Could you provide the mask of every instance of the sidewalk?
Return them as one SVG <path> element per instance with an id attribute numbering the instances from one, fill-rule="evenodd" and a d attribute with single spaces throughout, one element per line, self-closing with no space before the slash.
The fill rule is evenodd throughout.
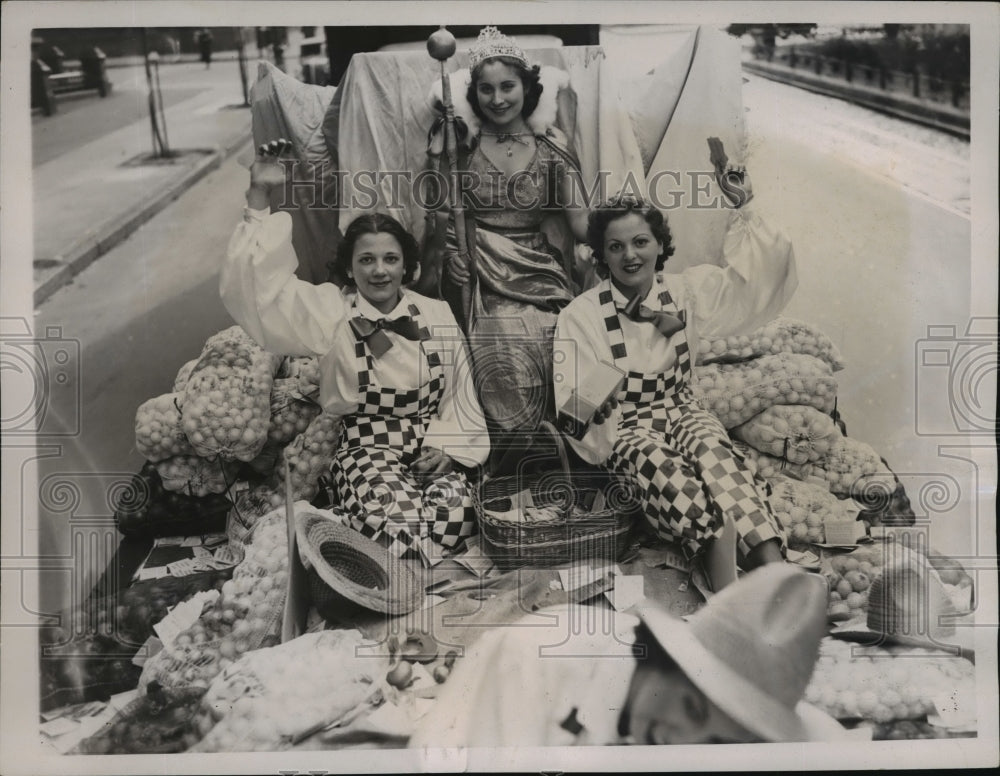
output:
<path id="1" fill-rule="evenodd" d="M 970 118 L 968 112 L 959 110 L 949 105 L 918 99 L 899 93 L 892 93 L 858 83 L 812 73 L 805 68 L 793 69 L 783 64 L 749 58 L 743 61 L 744 70 L 757 75 L 818 93 L 846 100 L 859 105 L 968 139 L 970 128 Z"/>
<path id="2" fill-rule="evenodd" d="M 248 141 L 251 130 L 250 108 L 240 106 L 232 88 L 215 86 L 164 110 L 170 149 L 179 153 L 174 159 L 151 161 L 152 144 L 150 120 L 138 121 L 63 154 L 34 168 L 34 301 L 36 306 L 101 255 L 110 250 Z"/>

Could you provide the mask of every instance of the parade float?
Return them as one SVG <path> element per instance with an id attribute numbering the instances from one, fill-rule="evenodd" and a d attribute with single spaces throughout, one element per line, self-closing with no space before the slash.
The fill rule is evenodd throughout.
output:
<path id="1" fill-rule="evenodd" d="M 92 598 L 41 633 L 42 732 L 54 750 L 76 754 L 270 751 L 404 746 L 466 650 L 488 625 L 510 622 L 526 610 L 569 601 L 625 612 L 643 594 L 684 615 L 711 596 L 703 571 L 678 549 L 645 532 L 626 488 L 559 455 L 549 470 L 529 481 L 499 484 L 485 475 L 475 482 L 481 532 L 429 561 L 401 559 L 349 528 L 329 480 L 341 422 L 320 406 L 317 359 L 269 353 L 236 325 L 211 336 L 178 370 L 176 381 L 135 409 L 135 448 L 147 461 L 119 498 L 114 518 L 123 536 L 147 540 L 150 550 L 123 587 Z M 851 407 L 838 406 L 838 382 L 849 366 L 830 337 L 806 321 L 779 318 L 743 335 L 698 343 L 692 386 L 700 402 L 722 422 L 739 450 L 770 486 L 770 501 L 788 536 L 790 561 L 827 579 L 829 629 L 805 699 L 871 739 L 938 738 L 976 735 L 973 649 L 962 632 L 976 606 L 973 581 L 960 564 L 925 546 L 902 484 L 876 449 L 848 435 Z M 292 139 L 297 180 L 309 180 L 311 200 L 272 202 L 291 213 L 300 277 L 323 283 L 332 246 L 360 206 L 349 186 L 364 170 L 420 170 L 428 129 L 437 116 L 431 85 L 444 74 L 458 80 L 467 67 L 463 52 L 437 60 L 422 52 L 356 55 L 338 90 L 303 84 L 263 63 L 253 91 L 254 143 L 283 136 Z M 737 47 L 716 30 L 694 27 L 677 33 L 663 63 L 625 90 L 615 84 L 597 46 L 534 50 L 532 58 L 564 75 L 555 106 L 559 126 L 576 147 L 585 180 L 608 170 L 602 185 L 612 192 L 634 180 L 651 187 L 667 171 L 704 169 L 707 136 L 721 137 L 729 149 L 741 149 L 744 131 Z M 720 255 L 727 212 L 719 208 L 679 207 L 668 213 L 677 244 L 676 271 Z M 409 197 L 395 198 L 390 212 L 426 245 L 426 212 Z M 908 610 L 905 588 L 921 590 L 919 613 Z M 314 208 L 316 197 L 335 196 L 337 207 Z"/>

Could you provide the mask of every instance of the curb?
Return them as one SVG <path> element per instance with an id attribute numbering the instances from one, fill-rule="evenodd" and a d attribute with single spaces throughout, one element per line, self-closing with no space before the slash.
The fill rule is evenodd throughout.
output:
<path id="1" fill-rule="evenodd" d="M 34 291 L 34 306 L 38 306 L 98 258 L 119 244 L 210 172 L 219 168 L 224 161 L 251 139 L 248 132 L 242 130 L 226 139 L 210 153 L 193 165 L 176 181 L 152 197 L 133 206 L 100 228 L 98 232 L 80 239 L 62 254 L 53 258 L 61 266 L 37 284 Z"/>
<path id="2" fill-rule="evenodd" d="M 795 71 L 780 69 L 750 60 L 742 63 L 743 69 L 758 76 L 827 96 L 844 100 L 885 114 L 916 123 L 968 140 L 970 139 L 970 120 L 968 116 L 954 114 L 930 104 L 925 104 L 903 100 L 890 95 L 855 88 L 847 84 L 833 83 Z"/>

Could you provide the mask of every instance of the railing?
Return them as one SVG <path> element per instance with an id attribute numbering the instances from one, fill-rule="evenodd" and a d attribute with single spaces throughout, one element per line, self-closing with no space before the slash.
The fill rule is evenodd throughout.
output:
<path id="1" fill-rule="evenodd" d="M 949 105 L 966 113 L 970 108 L 969 83 L 934 78 L 916 71 L 906 72 L 859 64 L 823 56 L 811 51 L 799 51 L 793 46 L 774 48 L 756 46 L 749 49 L 749 53 L 756 59 L 811 73 L 894 94 L 906 95 L 933 103 Z"/>

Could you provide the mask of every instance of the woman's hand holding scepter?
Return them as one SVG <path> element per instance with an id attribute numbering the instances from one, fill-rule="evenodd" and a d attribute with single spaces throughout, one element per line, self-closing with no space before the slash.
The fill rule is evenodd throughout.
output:
<path id="1" fill-rule="evenodd" d="M 456 42 L 454 36 L 443 26 L 428 38 L 427 48 L 430 55 L 441 63 L 442 102 L 445 112 L 445 147 L 448 157 L 450 176 L 449 196 L 458 247 L 459 257 L 468 269 L 470 278 L 474 278 L 475 273 L 467 243 L 463 205 L 459 185 L 457 158 L 457 142 L 455 130 L 455 117 L 449 79 L 445 70 L 445 62 L 456 52 Z M 465 282 L 461 289 L 463 310 L 465 318 L 464 324 L 467 329 L 471 321 L 471 308 L 472 298 L 471 283 Z"/>

